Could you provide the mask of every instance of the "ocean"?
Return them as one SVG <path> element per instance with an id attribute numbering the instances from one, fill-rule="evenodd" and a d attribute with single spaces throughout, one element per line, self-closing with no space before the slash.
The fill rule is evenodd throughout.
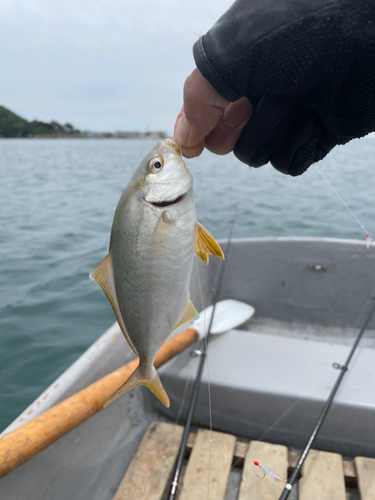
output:
<path id="1" fill-rule="evenodd" d="M 153 145 L 153 141 L 74 139 L 49 140 L 41 139 L 0 139 L 0 358 L 0 432 L 115 321 L 114 315 L 104 294 L 87 276 L 107 253 L 113 214 L 122 191 L 139 162 Z M 186 163 L 193 174 L 198 220 L 217 238 L 227 238 L 234 213 L 236 217 L 233 237 L 290 236 L 312 236 L 366 239 L 361 224 L 371 235 L 375 235 L 375 173 L 374 169 L 375 139 L 368 137 L 334 149 L 318 166 L 355 215 L 360 223 L 355 220 L 321 176 L 316 166 L 312 166 L 302 177 L 292 178 L 280 174 L 268 165 L 259 169 L 249 169 L 232 155 L 220 157 L 207 153 Z"/>

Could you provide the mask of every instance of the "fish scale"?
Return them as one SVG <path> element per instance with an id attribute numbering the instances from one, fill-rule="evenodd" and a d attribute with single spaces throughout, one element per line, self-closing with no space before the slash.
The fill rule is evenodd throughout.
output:
<path id="1" fill-rule="evenodd" d="M 165 406 L 169 406 L 169 399 L 153 366 L 155 354 L 172 332 L 181 325 L 195 319 L 197 312 L 189 297 L 189 288 L 192 270 L 194 253 L 208 264 L 209 254 L 224 258 L 222 250 L 212 236 L 196 219 L 192 177 L 176 149 L 176 144 L 168 139 L 158 143 L 143 159 L 123 192 L 116 209 L 111 232 L 109 253 L 89 276 L 100 285 L 110 302 L 125 338 L 140 360 L 139 365 L 130 377 L 111 397 L 104 406 L 107 406 L 134 387 L 141 384 L 147 386 Z"/>

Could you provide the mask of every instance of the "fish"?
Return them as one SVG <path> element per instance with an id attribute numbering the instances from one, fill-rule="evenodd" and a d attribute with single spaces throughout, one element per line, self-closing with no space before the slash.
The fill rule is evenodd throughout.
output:
<path id="1" fill-rule="evenodd" d="M 194 253 L 208 265 L 209 254 L 224 259 L 223 251 L 210 233 L 197 221 L 193 190 L 193 178 L 179 153 L 177 144 L 168 138 L 157 143 L 144 157 L 123 192 L 117 206 L 113 221 L 108 254 L 90 274 L 90 278 L 102 288 L 113 309 L 120 328 L 130 347 L 139 358 L 139 365 L 124 384 L 114 393 L 104 405 L 106 407 L 131 389 L 141 384 L 147 387 L 167 408 L 170 402 L 154 366 L 155 355 L 164 342 L 176 328 L 196 318 L 198 313 L 190 299 L 189 288 L 193 264 Z"/>

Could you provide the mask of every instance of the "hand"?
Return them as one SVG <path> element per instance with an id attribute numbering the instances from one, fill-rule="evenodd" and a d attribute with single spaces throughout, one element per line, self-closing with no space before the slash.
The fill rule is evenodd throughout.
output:
<path id="1" fill-rule="evenodd" d="M 174 139 L 182 148 L 182 154 L 189 159 L 200 155 L 205 147 L 210 151 L 216 154 L 223 155 L 227 154 L 233 150 L 243 129 L 252 115 L 253 107 L 250 101 L 243 97 L 233 103 L 220 96 L 212 86 L 201 74 L 197 67 L 185 81 L 183 98 L 184 104 L 176 120 L 174 131 Z"/>
<path id="2" fill-rule="evenodd" d="M 181 120 L 175 138 L 180 133 L 186 156 L 192 157 L 200 153 L 204 146 L 217 153 L 226 153 L 231 150 L 240 161 L 252 167 L 259 167 L 268 163 L 285 174 L 296 176 L 301 174 L 312 164 L 322 159 L 336 146 L 375 130 L 375 12 L 373 0 L 273 0 L 236 0 L 211 29 L 194 44 L 193 53 L 195 62 L 200 74 L 196 70 L 186 81 L 184 97 L 186 118 Z M 240 112 L 244 112 L 244 96 L 253 104 L 254 111 L 246 126 L 246 118 L 241 122 Z M 230 114 L 230 124 L 228 128 L 227 118 Z"/>

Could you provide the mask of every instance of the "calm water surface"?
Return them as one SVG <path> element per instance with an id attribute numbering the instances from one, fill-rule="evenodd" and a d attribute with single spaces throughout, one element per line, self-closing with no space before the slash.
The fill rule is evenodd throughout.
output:
<path id="1" fill-rule="evenodd" d="M 4 428 L 114 322 L 114 315 L 103 293 L 87 276 L 107 253 L 112 217 L 120 195 L 135 168 L 155 142 L 116 140 L 4 140 L 0 141 L 0 367 L 0 431 Z M 235 207 L 238 206 L 234 237 L 283 236 L 320 236 L 362 239 L 364 235 L 361 229 L 327 185 L 314 166 L 300 178 L 289 178 L 275 171 L 269 166 L 251 170 L 237 161 L 234 156 L 218 157 L 205 152 L 200 158 L 187 162 L 194 176 L 198 219 L 218 238 L 226 238 Z M 319 167 L 369 232 L 375 235 L 375 176 L 374 171 L 375 139 L 366 138 L 335 149 Z"/>

